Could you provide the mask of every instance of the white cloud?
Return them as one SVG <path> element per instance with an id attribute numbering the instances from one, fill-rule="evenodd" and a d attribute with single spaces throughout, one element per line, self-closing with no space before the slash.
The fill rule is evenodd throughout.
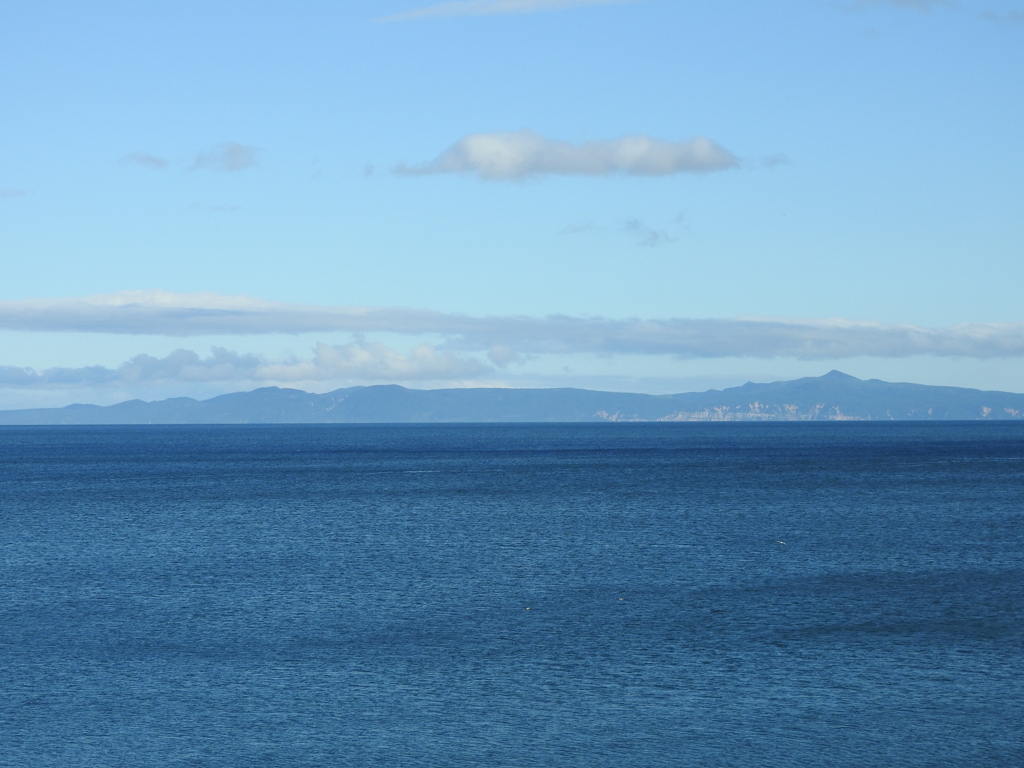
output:
<path id="1" fill-rule="evenodd" d="M 600 5 L 620 4 L 637 0 L 456 0 L 452 2 L 444 2 L 387 16 L 376 20 L 380 22 L 395 22 L 442 16 L 450 16 L 510 14 L 520 14 L 574 7 Z"/>
<path id="2" fill-rule="evenodd" d="M 0 366 L 0 388 L 132 387 L 170 383 L 211 383 L 218 382 L 277 383 L 332 381 L 380 381 L 397 382 L 448 381 L 477 376 L 491 370 L 477 359 L 459 355 L 451 351 L 440 351 L 429 345 L 419 345 L 404 355 L 384 345 L 359 340 L 350 344 L 337 345 L 317 344 L 311 359 L 268 360 L 261 356 L 239 353 L 220 348 L 213 348 L 209 357 L 202 358 L 193 350 L 179 349 L 160 359 L 146 354 L 138 355 L 116 368 L 93 366 L 77 368 L 53 368 L 40 371 L 10 366 Z"/>
<path id="3" fill-rule="evenodd" d="M 385 332 L 416 336 L 435 334 L 448 339 L 432 353 L 493 351 L 495 362 L 514 360 L 517 355 L 588 353 L 602 355 L 665 355 L 687 358 L 749 357 L 754 358 L 840 359 L 863 356 L 897 358 L 921 355 L 983 359 L 1024 357 L 1024 324 L 968 323 L 942 328 L 843 320 L 739 318 L 727 319 L 614 319 L 559 316 L 542 317 L 504 316 L 478 317 L 407 308 L 329 307 L 284 304 L 238 296 L 137 291 L 84 298 L 0 302 L 0 329 L 19 331 L 65 331 L 188 337 L 205 335 L 340 332 L 364 333 Z M 324 363 L 346 359 L 364 366 L 374 345 L 365 345 L 339 356 L 322 355 Z M 453 365 L 462 358 L 431 358 L 422 354 L 414 360 L 416 366 Z M 374 365 L 400 372 L 403 367 L 378 349 Z"/>
<path id="4" fill-rule="evenodd" d="M 258 164 L 258 154 L 260 150 L 256 147 L 248 146 L 232 142 L 227 142 L 211 148 L 197 155 L 191 167 L 194 170 L 203 169 L 224 172 L 231 172 L 253 167 Z"/>
<path id="5" fill-rule="evenodd" d="M 315 377 L 301 376 L 297 378 L 314 378 L 327 379 L 350 378 L 366 380 L 413 381 L 452 379 L 477 376 L 489 370 L 482 362 L 470 357 L 460 356 L 450 351 L 440 351 L 432 345 L 422 344 L 413 348 L 408 355 L 403 355 L 383 344 L 363 341 L 350 344 L 338 345 L 317 344 L 311 366 Z"/>
<path id="6" fill-rule="evenodd" d="M 728 169 L 738 165 L 738 158 L 708 138 L 701 137 L 683 142 L 662 141 L 642 135 L 629 136 L 611 140 L 594 141 L 576 145 L 547 138 L 528 129 L 515 132 L 481 133 L 469 135 L 459 140 L 432 162 L 417 166 L 400 165 L 395 171 L 405 174 L 474 173 L 486 180 L 515 179 L 545 175 L 580 175 L 597 176 L 620 175 L 661 176 L 682 173 L 701 173 Z"/>
<path id="7" fill-rule="evenodd" d="M 501 369 L 505 369 L 509 364 L 521 364 L 525 361 L 523 357 L 514 350 L 504 345 L 495 345 L 488 350 L 487 356 L 495 366 Z"/>

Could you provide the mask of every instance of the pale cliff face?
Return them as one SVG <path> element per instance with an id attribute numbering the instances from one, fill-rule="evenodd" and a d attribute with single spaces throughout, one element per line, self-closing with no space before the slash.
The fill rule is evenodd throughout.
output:
<path id="1" fill-rule="evenodd" d="M 807 410 L 802 410 L 799 406 L 792 404 L 768 405 L 754 401 L 746 409 L 723 406 L 694 411 L 677 411 L 656 420 L 659 421 L 835 421 L 858 420 L 859 417 L 846 414 L 839 406 L 828 406 L 824 404 L 818 404 Z"/>

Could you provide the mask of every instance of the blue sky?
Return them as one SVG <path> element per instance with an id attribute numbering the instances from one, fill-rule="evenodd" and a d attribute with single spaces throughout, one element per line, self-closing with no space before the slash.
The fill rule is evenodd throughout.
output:
<path id="1" fill-rule="evenodd" d="M 652 392 L 686 391 L 841 371 L 864 377 L 1024 392 L 1024 0 L 884 1 L 481 0 L 432 4 L 420 0 L 188 2 L 41 2 L 5 3 L 0 23 L 0 408 L 216 394 L 272 384 L 321 391 L 358 384 L 399 383 L 408 386 L 568 386 Z"/>

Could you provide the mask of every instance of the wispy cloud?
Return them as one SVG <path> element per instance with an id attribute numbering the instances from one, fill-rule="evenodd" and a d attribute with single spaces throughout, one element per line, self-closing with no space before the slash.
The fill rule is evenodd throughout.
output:
<path id="1" fill-rule="evenodd" d="M 200 169 L 224 172 L 233 172 L 256 166 L 258 161 L 259 148 L 231 142 L 227 142 L 216 146 L 198 154 L 191 167 L 194 171 Z"/>
<path id="2" fill-rule="evenodd" d="M 985 11 L 980 14 L 982 18 L 1001 24 L 1024 25 L 1024 10 L 1012 10 L 1004 12 L 992 11 Z"/>
<path id="3" fill-rule="evenodd" d="M 522 179 L 533 176 L 554 175 L 608 176 L 613 175 L 660 176 L 683 173 L 703 173 L 728 169 L 737 166 L 739 161 L 734 155 L 708 138 L 700 137 L 690 141 L 664 141 L 641 135 L 577 144 L 547 138 L 530 130 L 514 132 L 480 133 L 469 135 L 459 140 L 432 162 L 416 166 L 401 165 L 394 170 L 402 174 L 472 173 L 486 180 Z"/>
<path id="4" fill-rule="evenodd" d="M 864 356 L 895 358 L 925 355 L 982 359 L 1024 357 L 1024 324 L 967 323 L 941 328 L 832 319 L 805 320 L 752 318 L 706 319 L 676 318 L 643 320 L 570 317 L 557 315 L 545 317 L 503 316 L 478 317 L 405 308 L 329 307 L 284 304 L 242 297 L 138 291 L 90 298 L 0 302 L 0 329 L 19 331 L 59 331 L 180 336 L 286 333 L 348 332 L 359 333 L 385 332 L 412 335 L 439 335 L 447 339 L 437 350 L 456 353 L 494 352 L 497 360 L 528 354 L 669 355 L 684 358 L 750 357 L 757 358 L 837 359 Z"/>
<path id="5" fill-rule="evenodd" d="M 638 219 L 630 219 L 623 226 L 623 230 L 637 238 L 639 245 L 650 248 L 675 242 L 676 238 L 667 231 L 662 229 L 657 229 L 650 226 Z"/>
<path id="6" fill-rule="evenodd" d="M 137 165 L 156 170 L 164 170 L 168 165 L 168 161 L 164 159 L 143 151 L 136 151 L 127 155 L 122 159 L 125 163 Z"/>
<path id="7" fill-rule="evenodd" d="M 8 199 L 19 198 L 27 196 L 27 191 L 22 189 L 0 188 L 0 199 Z"/>
<path id="8" fill-rule="evenodd" d="M 760 165 L 765 168 L 770 168 L 782 166 L 792 165 L 792 161 L 786 154 L 778 153 L 761 158 Z"/>
<path id="9" fill-rule="evenodd" d="M 613 228 L 617 228 L 631 237 L 638 246 L 651 248 L 669 244 L 678 241 L 677 231 L 685 222 L 685 215 L 681 213 L 668 221 L 668 228 L 660 228 L 651 225 L 639 218 L 632 218 L 609 225 Z M 568 225 L 558 232 L 559 236 L 576 235 L 591 232 L 601 231 L 605 228 L 592 222 Z"/>
<path id="10" fill-rule="evenodd" d="M 451 2 L 444 2 L 390 15 L 377 19 L 380 23 L 407 21 L 440 16 L 473 16 L 503 14 L 521 14 L 575 7 L 618 4 L 638 1 L 636 0 L 458 0 Z"/>
<path id="11" fill-rule="evenodd" d="M 491 369 L 479 360 L 449 351 L 440 351 L 429 345 L 419 345 L 405 355 L 379 343 L 358 341 L 342 345 L 316 344 L 311 358 L 275 360 L 252 354 L 242 354 L 218 347 L 213 349 L 208 357 L 202 358 L 193 350 L 179 349 L 160 359 L 146 354 L 138 355 L 116 368 L 93 366 L 74 368 L 52 368 L 39 371 L 29 368 L 0 366 L 0 388 L 17 388 L 119 387 L 171 383 L 215 383 L 219 382 L 284 383 L 346 380 L 401 382 L 448 381 L 478 376 Z"/>
<path id="12" fill-rule="evenodd" d="M 874 7 L 894 7 L 927 12 L 937 8 L 944 8 L 955 7 L 956 3 L 951 0 L 855 0 L 851 6 L 856 9 Z"/>
<path id="13" fill-rule="evenodd" d="M 574 224 L 568 225 L 558 232 L 559 235 L 572 235 L 601 230 L 598 226 L 592 222 L 586 222 L 584 223 Z"/>

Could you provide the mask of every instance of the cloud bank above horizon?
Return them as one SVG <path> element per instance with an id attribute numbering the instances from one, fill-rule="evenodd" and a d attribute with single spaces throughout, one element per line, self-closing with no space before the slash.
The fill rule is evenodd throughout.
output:
<path id="1" fill-rule="evenodd" d="M 512 316 L 475 316 L 399 307 L 333 307 L 289 304 L 245 297 L 210 294 L 178 294 L 159 291 L 132 291 L 91 297 L 0 302 L 0 330 L 143 335 L 170 337 L 331 333 L 389 333 L 410 336 L 435 335 L 445 339 L 438 353 L 486 353 L 499 368 L 523 355 L 571 354 L 620 355 L 666 355 L 678 358 L 790 358 L 802 360 L 831 360 L 857 357 L 902 358 L 920 355 L 982 359 L 1024 357 L 1024 324 L 965 323 L 943 328 L 837 319 L 722 318 L 617 319 L 555 315 L 544 317 Z"/>
<path id="2" fill-rule="evenodd" d="M 682 173 L 705 173 L 730 169 L 740 164 L 737 157 L 710 139 L 701 137 L 688 141 L 665 141 L 639 135 L 574 144 L 545 137 L 526 129 L 514 132 L 476 133 L 461 138 L 431 162 L 419 165 L 399 164 L 394 172 L 404 175 L 422 175 L 456 173 L 473 174 L 484 180 L 514 180 L 547 175 L 611 176 L 616 175 L 645 176 L 663 176 Z"/>
<path id="3" fill-rule="evenodd" d="M 421 382 L 473 378 L 489 371 L 489 367 L 477 359 L 438 349 L 430 344 L 417 345 L 406 355 L 379 343 L 357 340 L 350 344 L 332 345 L 317 343 L 309 360 L 293 357 L 274 360 L 261 355 L 239 353 L 220 347 L 212 347 L 210 356 L 203 358 L 191 350 L 179 349 L 161 358 L 141 353 L 116 368 L 103 366 L 57 367 L 40 370 L 11 366 L 0 366 L 0 388 L 20 389 L 132 387 L 177 383 L 185 384 L 238 382 L 259 383 L 307 383 L 337 380 Z"/>

